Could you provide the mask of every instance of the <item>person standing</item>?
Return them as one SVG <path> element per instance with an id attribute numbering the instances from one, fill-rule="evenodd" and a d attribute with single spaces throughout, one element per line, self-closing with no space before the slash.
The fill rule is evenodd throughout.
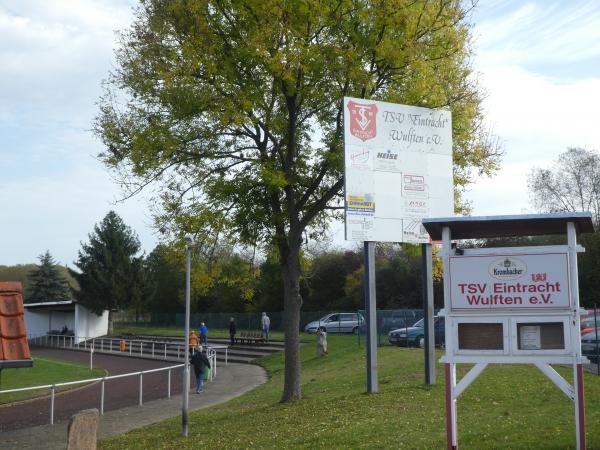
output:
<path id="1" fill-rule="evenodd" d="M 270 319 L 264 311 L 262 314 L 262 332 L 264 339 L 268 342 L 269 338 L 270 320 Z"/>
<path id="2" fill-rule="evenodd" d="M 326 328 L 324 327 L 319 327 L 319 328 L 316 334 L 317 336 L 317 353 L 319 357 L 321 357 L 327 355 L 327 335 Z"/>
<path id="3" fill-rule="evenodd" d="M 206 345 L 208 345 L 207 341 L 208 329 L 204 322 L 201 322 L 200 333 L 200 338 L 202 345 L 208 346 Z"/>
<path id="4" fill-rule="evenodd" d="M 202 351 L 202 347 L 201 345 L 196 348 L 195 353 L 191 357 L 190 361 L 193 366 L 196 379 L 196 394 L 203 392 L 204 380 L 204 373 L 206 369 L 210 369 L 210 364 L 207 357 Z"/>
<path id="5" fill-rule="evenodd" d="M 232 316 L 230 319 L 229 325 L 230 343 L 233 346 L 235 343 L 236 325 L 235 320 Z"/>
<path id="6" fill-rule="evenodd" d="M 199 344 L 199 341 L 197 336 L 195 332 L 193 331 L 192 330 L 189 336 L 189 348 L 191 353 L 193 353 Z"/>

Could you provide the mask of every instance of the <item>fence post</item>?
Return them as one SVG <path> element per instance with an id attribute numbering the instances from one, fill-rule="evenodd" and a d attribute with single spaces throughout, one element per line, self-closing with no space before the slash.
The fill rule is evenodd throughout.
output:
<path id="1" fill-rule="evenodd" d="M 166 360 L 167 356 L 167 342 L 165 342 L 164 351 L 164 357 Z"/>
<path id="2" fill-rule="evenodd" d="M 152 345 L 152 357 L 156 356 L 155 355 L 155 343 L 153 340 Z"/>
<path id="3" fill-rule="evenodd" d="M 143 371 L 140 372 L 139 385 L 139 405 L 142 406 L 143 402 Z"/>
<path id="4" fill-rule="evenodd" d="M 167 394 L 168 398 L 171 398 L 171 369 L 168 369 L 168 385 Z"/>
<path id="5" fill-rule="evenodd" d="M 177 348 L 177 358 L 179 361 L 180 357 L 180 346 L 178 343 Z"/>
<path id="6" fill-rule="evenodd" d="M 130 355 L 132 355 L 132 351 L 133 341 L 130 340 L 129 343 L 129 351 Z"/>
<path id="7" fill-rule="evenodd" d="M 109 351 L 112 352 L 112 341 L 113 341 L 112 337 L 109 341 Z"/>
<path id="8" fill-rule="evenodd" d="M 100 410 L 100 414 L 103 415 L 104 413 L 104 405 L 105 387 L 105 377 L 103 377 L 101 383 L 101 397 Z"/>
<path id="9" fill-rule="evenodd" d="M 55 391 L 56 389 L 55 384 L 53 384 L 51 390 L 51 399 L 50 418 L 50 424 L 53 425 L 54 423 L 54 409 L 55 395 Z"/>
<path id="10" fill-rule="evenodd" d="M 140 356 L 143 356 L 143 343 L 140 339 Z"/>

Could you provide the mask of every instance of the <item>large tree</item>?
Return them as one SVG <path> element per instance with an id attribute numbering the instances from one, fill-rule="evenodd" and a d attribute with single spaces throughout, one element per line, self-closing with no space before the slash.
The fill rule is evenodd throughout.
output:
<path id="1" fill-rule="evenodd" d="M 110 211 L 99 224 L 95 225 L 94 230 L 89 236 L 89 242 L 83 244 L 78 253 L 78 259 L 74 264 L 80 271 L 68 270 L 78 282 L 80 287 L 79 291 L 73 291 L 76 300 L 98 315 L 109 310 L 109 332 L 112 332 L 112 312 L 128 306 L 139 307 L 141 292 L 145 291 L 143 280 L 141 257 L 135 257 L 140 250 L 140 243 L 136 235 L 114 211 Z"/>
<path id="2" fill-rule="evenodd" d="M 574 147 L 561 154 L 551 168 L 533 168 L 528 177 L 528 184 L 531 199 L 536 209 L 546 212 L 561 212 L 590 211 L 596 224 L 600 224 L 600 154 L 595 151 Z"/>
<path id="3" fill-rule="evenodd" d="M 421 1 L 407 0 L 141 0 L 132 27 L 121 34 L 116 70 L 107 81 L 95 129 L 107 147 L 100 159 L 124 177 L 122 181 L 132 194 L 153 182 L 162 206 L 157 216 L 159 229 L 167 233 L 195 232 L 201 240 L 236 238 L 236 242 L 276 247 L 284 288 L 285 375 L 282 401 L 301 398 L 299 344 L 301 249 L 304 238 L 318 238 L 331 217 L 343 209 L 342 97 L 353 96 L 438 108 L 449 108 L 453 115 L 454 178 L 457 196 L 468 183 L 473 170 L 490 174 L 496 167 L 499 156 L 481 126 L 480 96 L 469 66 L 469 33 L 466 16 L 471 5 L 458 0 Z"/>
<path id="4" fill-rule="evenodd" d="M 28 276 L 27 302 L 32 303 L 40 302 L 61 301 L 70 299 L 71 295 L 68 282 L 65 277 L 61 275 L 56 263 L 48 250 L 45 253 L 39 256 L 40 263 L 35 270 L 31 271 Z"/>

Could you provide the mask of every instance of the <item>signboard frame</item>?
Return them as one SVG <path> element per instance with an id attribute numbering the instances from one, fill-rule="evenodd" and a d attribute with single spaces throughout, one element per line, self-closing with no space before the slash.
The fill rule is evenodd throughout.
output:
<path id="1" fill-rule="evenodd" d="M 585 422 L 585 400 L 583 382 L 583 364 L 589 361 L 581 354 L 579 293 L 577 267 L 577 253 L 585 250 L 577 244 L 576 232 L 594 232 L 590 213 L 560 213 L 541 215 L 427 219 L 423 221 L 432 239 L 442 238 L 443 243 L 441 253 L 444 264 L 444 309 L 439 313 L 445 316 L 446 328 L 446 351 L 440 362 L 444 363 L 446 382 L 446 420 L 448 449 L 458 449 L 457 399 L 490 363 L 535 364 L 574 404 L 577 449 L 586 449 Z M 451 294 L 454 283 L 449 276 L 452 258 L 471 258 L 475 256 L 493 258 L 509 255 L 519 256 L 553 254 L 565 255 L 562 271 L 568 281 L 568 301 L 559 308 L 544 305 L 533 308 L 496 307 L 469 311 L 452 308 Z M 523 236 L 565 233 L 567 237 L 567 246 L 512 247 L 489 249 L 459 249 L 451 242 L 454 231 L 459 239 L 511 236 Z M 461 323 L 478 323 L 487 321 L 503 324 L 503 351 L 459 349 L 458 329 Z M 540 349 L 519 349 L 519 323 L 540 327 Z M 562 323 L 562 348 L 542 348 L 542 325 Z M 570 364 L 573 368 L 573 380 L 572 385 L 552 368 L 550 364 Z M 456 368 L 457 363 L 470 363 L 474 365 L 462 379 L 458 382 Z M 509 261 L 509 271 L 497 273 L 510 277 L 517 274 L 520 266 Z M 550 335 L 550 342 L 559 335 Z"/>
<path id="2" fill-rule="evenodd" d="M 377 373 L 376 299 L 374 255 L 376 242 L 406 242 L 422 244 L 423 266 L 431 265 L 431 245 L 421 222 L 424 217 L 454 213 L 452 122 L 451 112 L 447 109 L 434 109 L 349 97 L 344 97 L 342 106 L 344 133 L 344 227 L 346 240 L 364 242 L 365 274 L 365 308 L 367 312 L 367 389 L 369 393 L 378 392 Z M 433 385 L 435 377 L 433 331 L 426 325 L 425 354 L 426 382 Z M 423 270 L 429 278 L 423 283 L 423 295 L 430 326 L 433 322 L 433 299 L 432 295 L 433 283 L 429 271 Z"/>
<path id="3" fill-rule="evenodd" d="M 449 310 L 456 313 L 475 314 L 491 314 L 504 311 L 521 311 L 525 312 L 538 311 L 545 312 L 570 310 L 573 306 L 570 277 L 569 250 L 568 246 L 559 246 L 519 247 L 491 248 L 477 249 L 463 249 L 461 255 L 450 255 L 447 272 L 450 279 Z M 538 257 L 543 258 L 540 264 L 551 264 L 549 258 L 563 259 L 564 266 L 556 270 L 564 270 L 560 280 L 553 283 L 559 283 L 558 290 L 568 297 L 562 304 L 556 305 L 551 296 L 554 292 L 518 292 L 510 298 L 520 297 L 525 306 L 504 306 L 500 303 L 488 307 L 472 308 L 458 306 L 457 291 L 465 290 L 465 297 L 478 299 L 493 294 L 498 290 L 496 301 L 501 303 L 503 295 L 512 292 L 500 292 L 504 290 L 510 290 L 511 282 L 532 288 L 540 283 L 546 287 L 550 281 L 545 270 L 531 271 L 531 264 L 526 264 L 525 272 L 522 276 L 504 280 L 497 278 L 495 282 L 492 275 L 487 279 L 470 279 L 469 286 L 460 286 L 464 283 L 456 283 L 456 270 L 466 269 L 456 266 L 472 258 L 479 259 L 477 266 L 483 271 L 484 266 L 490 267 L 488 261 L 512 257 L 519 261 L 530 260 Z M 537 306 L 527 306 L 527 300 L 533 297 L 537 298 Z M 543 306 L 544 296 L 549 294 L 548 301 L 553 302 L 551 306 Z M 480 292 L 479 287 L 486 286 L 485 292 Z M 474 287 L 472 295 L 468 292 L 469 287 Z M 540 275 L 537 280 L 532 279 L 534 275 Z M 525 275 L 532 275 L 524 280 Z M 493 289 L 497 284 L 499 289 Z M 561 261 L 552 261 L 556 264 Z M 485 264 L 480 263 L 485 260 Z"/>
<path id="4" fill-rule="evenodd" d="M 429 239 L 421 223 L 424 217 L 453 214 L 454 209 L 452 142 L 452 124 L 451 111 L 444 109 L 436 109 L 349 97 L 343 98 L 344 146 L 344 188 L 345 240 L 355 241 L 429 243 Z"/>

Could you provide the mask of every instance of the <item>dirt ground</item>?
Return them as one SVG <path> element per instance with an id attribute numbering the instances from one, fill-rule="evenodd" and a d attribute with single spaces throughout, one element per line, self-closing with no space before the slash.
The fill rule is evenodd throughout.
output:
<path id="1" fill-rule="evenodd" d="M 50 396 L 35 399 L 11 405 L 0 405 L 0 432 L 8 430 L 50 423 Z M 101 382 L 55 395 L 54 416 L 54 421 L 57 422 L 68 419 L 73 413 L 89 408 L 100 408 Z M 139 404 L 139 376 L 131 376 L 105 382 L 105 389 L 104 410 L 108 411 Z M 104 368 L 110 375 L 115 375 L 175 365 L 175 363 L 138 359 L 136 358 L 94 354 L 94 367 Z M 167 397 L 167 370 L 157 373 L 143 375 L 143 402 Z M 43 349 L 37 348 L 32 351 L 33 357 L 46 357 L 84 364 L 89 364 L 89 354 L 85 352 L 55 349 Z M 182 368 L 171 370 L 171 395 L 181 394 L 182 380 Z"/>

